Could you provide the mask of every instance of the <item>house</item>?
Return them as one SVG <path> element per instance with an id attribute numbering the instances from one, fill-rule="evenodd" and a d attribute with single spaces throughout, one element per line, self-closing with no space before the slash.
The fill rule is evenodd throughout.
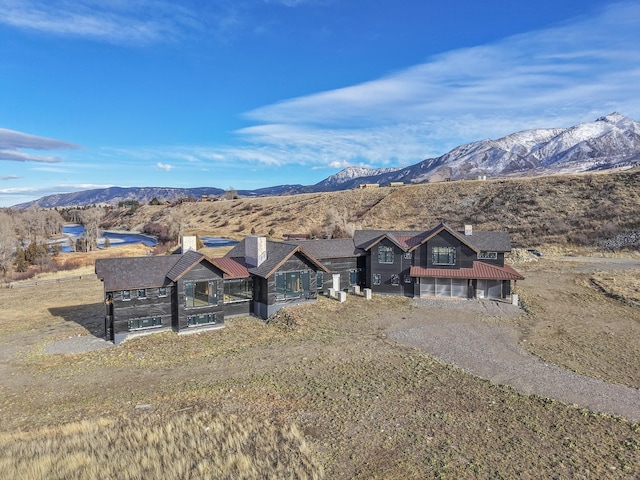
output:
<path id="1" fill-rule="evenodd" d="M 241 242 L 224 258 L 209 259 L 187 246 L 194 244 L 192 238 L 186 237 L 179 253 L 174 255 L 125 258 L 109 258 L 96 260 L 95 274 L 103 281 L 105 304 L 105 337 L 116 344 L 131 336 L 167 330 L 182 333 L 223 326 L 225 317 L 253 314 L 266 319 L 284 305 L 316 300 L 317 296 L 316 278 L 318 272 L 326 272 L 325 267 L 298 246 L 266 241 L 264 237 L 250 236 Z"/>
<path id="2" fill-rule="evenodd" d="M 223 257 L 210 259 L 195 251 L 194 240 L 185 239 L 180 253 L 168 256 L 100 259 L 96 261 L 96 274 L 104 283 L 106 337 L 117 344 L 130 336 L 166 330 L 182 333 L 223 326 L 225 318 L 241 315 L 254 315 L 266 320 L 283 306 L 316 301 L 319 292 L 326 292 L 330 289 L 346 291 L 355 287 L 370 288 L 374 294 L 400 295 L 410 297 L 471 298 L 509 299 L 512 293 L 512 283 L 524 278 L 504 262 L 506 253 L 512 249 L 507 232 L 477 232 L 470 226 L 459 232 L 442 223 L 427 231 L 360 230 L 351 239 L 292 240 L 281 242 L 268 241 L 265 237 L 248 236 Z"/>

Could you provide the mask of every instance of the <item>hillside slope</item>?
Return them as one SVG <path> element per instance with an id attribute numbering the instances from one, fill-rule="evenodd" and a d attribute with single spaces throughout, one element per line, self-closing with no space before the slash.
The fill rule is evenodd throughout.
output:
<path id="1" fill-rule="evenodd" d="M 511 232 L 513 241 L 518 244 L 565 243 L 589 244 L 622 232 L 640 230 L 640 171 L 630 172 L 572 175 L 481 181 L 460 181 L 366 190 L 358 190 L 209 202 L 187 203 L 176 206 L 144 206 L 133 212 L 114 213 L 108 220 L 107 227 L 140 230 L 150 222 L 166 225 L 177 220 L 183 223 L 183 231 L 238 239 L 253 232 L 279 239 L 286 233 L 329 233 L 335 226 L 377 229 L 426 229 L 443 220 L 456 229 L 468 223 L 481 230 L 506 230 Z"/>

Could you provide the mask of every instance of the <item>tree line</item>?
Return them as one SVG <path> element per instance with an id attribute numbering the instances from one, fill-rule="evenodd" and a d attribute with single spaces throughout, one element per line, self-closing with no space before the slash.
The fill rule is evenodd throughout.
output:
<path id="1" fill-rule="evenodd" d="M 101 207 L 89 207 L 55 210 L 27 209 L 29 210 L 0 209 L 0 276 L 5 277 L 13 270 L 23 272 L 36 265 L 42 271 L 51 264 L 51 257 L 56 255 L 60 250 L 60 244 L 46 242 L 51 238 L 62 233 L 63 225 L 68 222 L 83 224 L 87 235 L 74 245 L 76 250 L 89 251 L 96 249 L 100 223 L 105 214 L 105 209 Z"/>

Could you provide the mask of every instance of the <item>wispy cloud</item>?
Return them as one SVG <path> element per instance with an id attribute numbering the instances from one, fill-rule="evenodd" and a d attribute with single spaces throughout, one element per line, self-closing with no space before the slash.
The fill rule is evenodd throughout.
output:
<path id="1" fill-rule="evenodd" d="M 79 149 L 79 146 L 63 141 L 37 136 L 3 128 L 0 128 L 0 160 L 10 161 L 25 162 L 56 163 L 61 161 L 59 157 L 38 155 L 22 151 L 23 149 L 34 150 L 50 150 L 73 149 Z"/>
<path id="2" fill-rule="evenodd" d="M 592 18 L 582 18 L 548 29 L 510 37 L 492 44 L 443 53 L 422 64 L 365 83 L 288 100 L 253 110 L 245 116 L 256 124 L 238 132 L 247 143 L 260 149 L 254 160 L 275 164 L 321 162 L 326 165 L 362 161 L 373 164 L 414 162 L 435 154 L 440 154 L 457 145 L 487 137 L 498 137 L 518 130 L 540 127 L 560 127 L 591 120 L 615 110 L 633 117 L 640 116 L 640 52 L 637 27 L 640 16 L 640 4 L 627 2 L 608 5 Z"/>
<path id="3" fill-rule="evenodd" d="M 14 175 L 8 175 L 0 177 L 0 180 L 6 181 L 11 180 L 15 180 L 19 178 L 18 176 Z"/>
<path id="4" fill-rule="evenodd" d="M 130 2 L 115 0 L 108 1 L 86 0 L 81 2 L 60 0 L 0 0 L 0 23 L 22 29 L 42 32 L 57 35 L 88 38 L 96 40 L 117 43 L 129 43 L 144 44 L 167 40 L 181 36 L 183 31 L 198 25 L 195 14 L 187 8 L 183 7 L 177 2 L 167 2 L 159 0 L 139 0 Z"/>
<path id="5" fill-rule="evenodd" d="M 54 194 L 65 193 L 95 189 L 108 188 L 114 186 L 109 184 L 62 184 L 60 185 L 55 185 L 36 187 L 23 187 L 0 189 L 0 196 L 22 196 L 27 197 L 44 196 Z"/>

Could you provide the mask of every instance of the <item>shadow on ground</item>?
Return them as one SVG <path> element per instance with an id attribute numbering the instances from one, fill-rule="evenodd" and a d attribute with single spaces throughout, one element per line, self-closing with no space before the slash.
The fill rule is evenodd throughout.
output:
<path id="1" fill-rule="evenodd" d="M 76 305 L 61 307 L 53 307 L 49 308 L 49 312 L 54 316 L 63 318 L 66 322 L 73 322 L 87 329 L 90 334 L 98 338 L 105 338 L 104 311 L 104 304 L 99 303 Z"/>

